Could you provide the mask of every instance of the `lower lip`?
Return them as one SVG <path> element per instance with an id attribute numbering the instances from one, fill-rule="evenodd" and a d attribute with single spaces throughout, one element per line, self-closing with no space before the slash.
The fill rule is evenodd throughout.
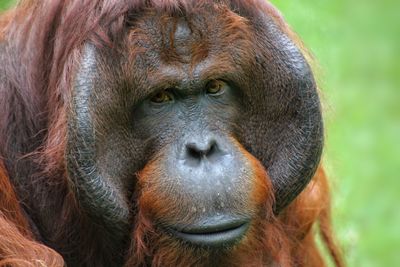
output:
<path id="1" fill-rule="evenodd" d="M 249 226 L 249 223 L 244 223 L 237 227 L 215 232 L 206 233 L 187 233 L 175 230 L 172 230 L 172 233 L 180 239 L 186 242 L 188 242 L 194 245 L 208 247 L 226 247 L 231 246 L 240 241 L 246 232 Z"/>

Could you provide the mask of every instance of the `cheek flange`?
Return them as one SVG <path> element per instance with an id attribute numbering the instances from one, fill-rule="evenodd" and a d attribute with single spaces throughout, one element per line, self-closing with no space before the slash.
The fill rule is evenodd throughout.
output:
<path id="1" fill-rule="evenodd" d="M 119 236 L 125 234 L 128 228 L 129 214 L 129 208 L 122 193 L 107 179 L 102 176 L 97 165 L 96 150 L 96 141 L 94 124 L 92 116 L 93 112 L 90 100 L 94 90 L 94 81 L 96 77 L 97 70 L 96 63 L 96 51 L 93 45 L 85 44 L 83 51 L 83 56 L 81 61 L 81 65 L 74 83 L 72 94 L 71 104 L 68 116 L 67 143 L 66 150 L 67 171 L 71 187 L 76 193 L 79 203 L 91 217 L 101 222 L 113 232 Z"/>

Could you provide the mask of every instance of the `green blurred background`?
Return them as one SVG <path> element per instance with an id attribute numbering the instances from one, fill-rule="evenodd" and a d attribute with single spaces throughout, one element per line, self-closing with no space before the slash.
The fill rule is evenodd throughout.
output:
<path id="1" fill-rule="evenodd" d="M 333 207 L 334 225 L 349 267 L 400 267 L 400 87 L 400 1 L 390 0 L 377 1 L 373 0 L 271 0 L 281 11 L 288 22 L 301 37 L 317 59 L 320 67 L 318 75 L 322 90 L 326 123 L 326 145 L 324 160 L 333 184 L 334 203 Z"/>
<path id="2" fill-rule="evenodd" d="M 271 0 L 279 8 L 288 22 L 301 37 L 314 55 L 319 64 L 318 78 L 322 91 L 326 125 L 326 147 L 323 160 L 331 177 L 334 197 L 333 210 L 335 231 L 342 246 L 349 267 L 400 267 L 400 111 L 400 2 L 393 0 L 376 1 L 372 0 Z M 0 11 L 10 5 L 10 0 L 0 0 Z"/>

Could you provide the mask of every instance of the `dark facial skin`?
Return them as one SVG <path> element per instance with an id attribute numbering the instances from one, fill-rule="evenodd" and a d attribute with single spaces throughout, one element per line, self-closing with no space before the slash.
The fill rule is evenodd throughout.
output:
<path id="1" fill-rule="evenodd" d="M 133 28 L 118 49 L 110 51 L 95 48 L 90 44 L 86 44 L 73 91 L 68 123 L 67 167 L 80 201 L 89 214 L 113 233 L 117 242 L 129 233 L 130 221 L 135 215 L 131 200 L 143 190 L 151 190 L 155 200 L 163 199 L 165 207 L 150 209 L 154 223 L 177 239 L 199 246 L 213 247 L 226 246 L 239 242 L 258 213 L 258 206 L 251 200 L 255 185 L 254 170 L 251 159 L 243 153 L 243 148 L 260 161 L 270 176 L 276 195 L 275 213 L 279 213 L 305 186 L 313 174 L 319 161 L 322 144 L 322 123 L 316 87 L 308 65 L 298 49 L 278 28 L 271 19 L 260 15 L 249 22 L 242 22 L 235 30 L 236 36 L 224 35 L 229 23 L 227 16 L 239 16 L 225 10 L 211 10 L 189 20 L 179 17 L 163 18 L 151 12 L 138 17 L 132 22 Z M 148 166 L 151 161 L 152 169 L 138 186 L 136 174 Z"/>
<path id="2" fill-rule="evenodd" d="M 237 240 L 246 230 L 252 214 L 245 210 L 252 190 L 250 162 L 244 156 L 234 142 L 232 135 L 232 122 L 239 116 L 236 112 L 239 108 L 236 89 L 223 80 L 214 80 L 200 79 L 176 84 L 176 88 L 171 88 L 157 93 L 152 97 L 142 102 L 137 108 L 134 119 L 142 130 L 144 139 L 156 137 L 162 148 L 157 159 L 163 175 L 148 179 L 148 183 L 152 185 L 158 193 L 162 196 L 168 187 L 167 194 L 161 197 L 173 201 L 172 196 L 178 197 L 181 201 L 177 215 L 156 219 L 175 235 L 196 244 L 211 246 L 226 245 Z M 201 233 L 221 232 L 229 229 L 233 231 L 201 237 Z M 168 136 L 164 136 L 165 130 L 169 128 L 173 129 Z"/>

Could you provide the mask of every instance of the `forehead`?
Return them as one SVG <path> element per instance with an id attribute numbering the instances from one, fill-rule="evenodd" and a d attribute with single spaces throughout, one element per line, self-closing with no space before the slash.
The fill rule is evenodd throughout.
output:
<path id="1" fill-rule="evenodd" d="M 247 20 L 230 10 L 225 6 L 219 6 L 214 4 L 193 9 L 190 13 L 176 14 L 161 13 L 153 10 L 147 10 L 136 15 L 129 22 L 131 26 L 128 36 L 127 49 L 132 63 L 139 64 L 141 70 L 156 77 L 174 75 L 179 79 L 207 76 L 212 74 L 233 72 L 238 71 L 252 59 L 252 31 Z"/>

